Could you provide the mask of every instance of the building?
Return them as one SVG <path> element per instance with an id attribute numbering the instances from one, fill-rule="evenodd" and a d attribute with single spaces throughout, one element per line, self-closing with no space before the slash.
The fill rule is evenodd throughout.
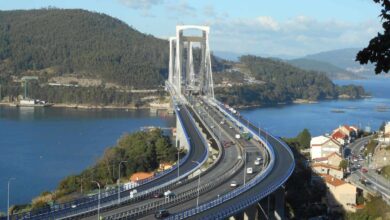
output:
<path id="1" fill-rule="evenodd" d="M 344 177 L 344 173 L 342 169 L 340 167 L 327 164 L 321 163 L 313 163 L 311 167 L 314 172 L 321 175 L 329 175 L 333 177 L 338 179 L 342 179 Z"/>
<path id="2" fill-rule="evenodd" d="M 354 140 L 357 137 L 358 133 L 358 128 L 354 126 L 343 125 L 333 131 L 331 136 L 335 135 L 336 136 L 335 140 L 339 141 L 340 139 L 340 143 L 343 145 L 347 144 Z M 344 142 L 343 140 L 344 138 Z"/>
<path id="3" fill-rule="evenodd" d="M 345 146 L 349 141 L 350 137 L 346 134 L 341 131 L 342 130 L 337 130 L 336 132 L 332 133 L 331 137 L 342 145 Z"/>
<path id="4" fill-rule="evenodd" d="M 325 157 L 317 158 L 312 161 L 314 163 L 321 163 L 339 167 L 341 161 L 344 159 L 342 157 L 339 153 L 335 152 L 334 152 Z"/>
<path id="5" fill-rule="evenodd" d="M 390 121 L 386 123 L 384 129 L 384 133 L 386 136 L 390 136 Z"/>
<path id="6" fill-rule="evenodd" d="M 332 211 L 342 211 L 342 209 L 352 212 L 356 212 L 356 202 L 357 188 L 351 184 L 348 183 L 342 180 L 329 175 L 323 174 L 322 177 L 325 182 L 328 189 L 327 192 L 327 200 L 328 208 Z"/>
<path id="7" fill-rule="evenodd" d="M 310 146 L 310 151 L 311 159 L 313 160 L 317 158 L 327 157 L 329 155 L 333 153 L 340 153 L 342 148 L 341 144 L 337 142 L 337 141 L 330 137 L 321 135 L 321 136 L 314 137 L 311 139 Z"/>

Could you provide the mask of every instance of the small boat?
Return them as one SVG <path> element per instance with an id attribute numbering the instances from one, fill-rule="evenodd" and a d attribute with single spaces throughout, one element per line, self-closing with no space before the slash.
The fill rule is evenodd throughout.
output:
<path id="1" fill-rule="evenodd" d="M 331 112 L 336 113 L 345 113 L 345 111 L 341 109 L 332 109 Z"/>
<path id="2" fill-rule="evenodd" d="M 48 107 L 54 105 L 50 103 L 45 102 L 47 101 L 32 99 L 21 99 L 23 100 L 19 100 L 21 101 L 15 105 L 18 107 Z"/>

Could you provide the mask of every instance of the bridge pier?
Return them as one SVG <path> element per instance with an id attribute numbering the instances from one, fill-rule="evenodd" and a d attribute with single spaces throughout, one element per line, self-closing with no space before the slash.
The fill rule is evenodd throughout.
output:
<path id="1" fill-rule="evenodd" d="M 188 152 L 189 148 L 189 145 L 186 139 L 185 133 L 184 132 L 183 125 L 182 125 L 178 115 L 176 115 L 176 139 L 177 147 L 186 149 Z"/>
<path id="2" fill-rule="evenodd" d="M 286 219 L 285 216 L 285 194 L 284 187 L 281 187 L 270 195 L 266 197 L 260 201 L 256 204 L 249 207 L 243 212 L 242 212 L 230 217 L 229 220 L 282 220 Z"/>

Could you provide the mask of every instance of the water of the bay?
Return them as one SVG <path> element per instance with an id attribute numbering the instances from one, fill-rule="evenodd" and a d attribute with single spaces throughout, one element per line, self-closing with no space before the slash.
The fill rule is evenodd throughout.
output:
<path id="1" fill-rule="evenodd" d="M 174 125 L 174 115 L 159 116 L 146 110 L 129 111 L 121 110 L 86 110 L 63 108 L 24 108 L 0 107 L 0 211 L 6 212 L 7 192 L 7 180 L 11 177 L 17 178 L 11 182 L 11 204 L 20 204 L 30 202 L 32 198 L 43 192 L 55 189 L 60 180 L 68 175 L 77 173 L 91 165 L 103 154 L 105 148 L 115 145 L 118 138 L 125 133 L 137 131 L 144 126 L 170 127 Z"/>
<path id="2" fill-rule="evenodd" d="M 19 204 L 28 202 L 42 191 L 53 190 L 61 179 L 68 175 L 77 173 L 92 164 L 100 157 L 106 147 L 114 145 L 117 139 L 124 133 L 138 130 L 143 126 L 173 126 L 173 116 L 161 117 L 151 114 L 147 110 L 131 111 L 127 112 L 123 110 L 81 110 L 60 108 L 22 109 L 6 107 L 0 107 L 0 211 L 6 211 L 7 181 L 8 177 L 16 177 L 11 186 L 11 204 Z M 354 84 L 361 85 L 374 96 L 370 99 L 326 101 L 315 104 L 300 104 L 242 110 L 241 113 L 252 121 L 269 130 L 277 136 L 293 137 L 304 128 L 308 128 L 313 135 L 317 135 L 329 132 L 338 126 L 344 124 L 352 124 L 364 127 L 369 126 L 376 130 L 382 122 L 390 119 L 390 108 L 385 111 L 378 111 L 378 107 L 383 110 L 390 106 L 390 79 L 381 78 L 367 81 L 337 81 L 336 84 Z M 341 110 L 345 113 L 335 113 L 334 110 Z"/>
<path id="3" fill-rule="evenodd" d="M 329 133 L 340 125 L 346 124 L 359 126 L 363 128 L 369 127 L 374 130 L 378 129 L 382 122 L 390 120 L 390 78 L 379 77 L 371 80 L 340 80 L 335 82 L 336 84 L 343 85 L 353 84 L 362 86 L 373 96 L 370 98 L 355 100 L 340 100 L 324 101 L 313 104 L 280 105 L 278 106 L 241 110 L 241 114 L 255 123 L 268 130 L 275 135 L 285 137 L 294 137 L 305 128 L 308 128 L 313 135 L 317 135 Z"/>

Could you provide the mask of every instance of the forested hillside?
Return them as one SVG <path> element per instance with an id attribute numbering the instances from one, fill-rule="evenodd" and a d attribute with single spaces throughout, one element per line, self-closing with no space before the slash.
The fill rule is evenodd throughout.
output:
<path id="1" fill-rule="evenodd" d="M 217 90 L 218 96 L 222 101 L 232 105 L 240 105 L 244 106 L 283 103 L 289 103 L 299 99 L 303 99 L 312 101 L 328 99 L 347 98 L 359 98 L 365 94 L 364 88 L 357 86 L 336 86 L 325 74 L 312 71 L 307 71 L 293 66 L 287 63 L 273 59 L 258 57 L 249 55 L 240 57 L 241 69 L 248 73 L 258 81 L 264 83 L 254 83 L 244 86 L 235 86 L 227 88 L 221 88 Z"/>
<path id="2" fill-rule="evenodd" d="M 156 38 L 150 35 L 146 35 L 141 33 L 119 20 L 106 15 L 82 10 L 40 9 L 41 10 L 15 11 L 0 11 L 0 73 L 4 79 L 5 75 L 19 75 L 29 70 L 41 70 L 42 75 L 46 74 L 61 75 L 72 73 L 82 76 L 86 76 L 94 78 L 101 78 L 108 82 L 112 82 L 122 85 L 130 86 L 134 88 L 148 88 L 161 85 L 167 73 L 168 53 L 168 45 L 167 41 Z"/>

